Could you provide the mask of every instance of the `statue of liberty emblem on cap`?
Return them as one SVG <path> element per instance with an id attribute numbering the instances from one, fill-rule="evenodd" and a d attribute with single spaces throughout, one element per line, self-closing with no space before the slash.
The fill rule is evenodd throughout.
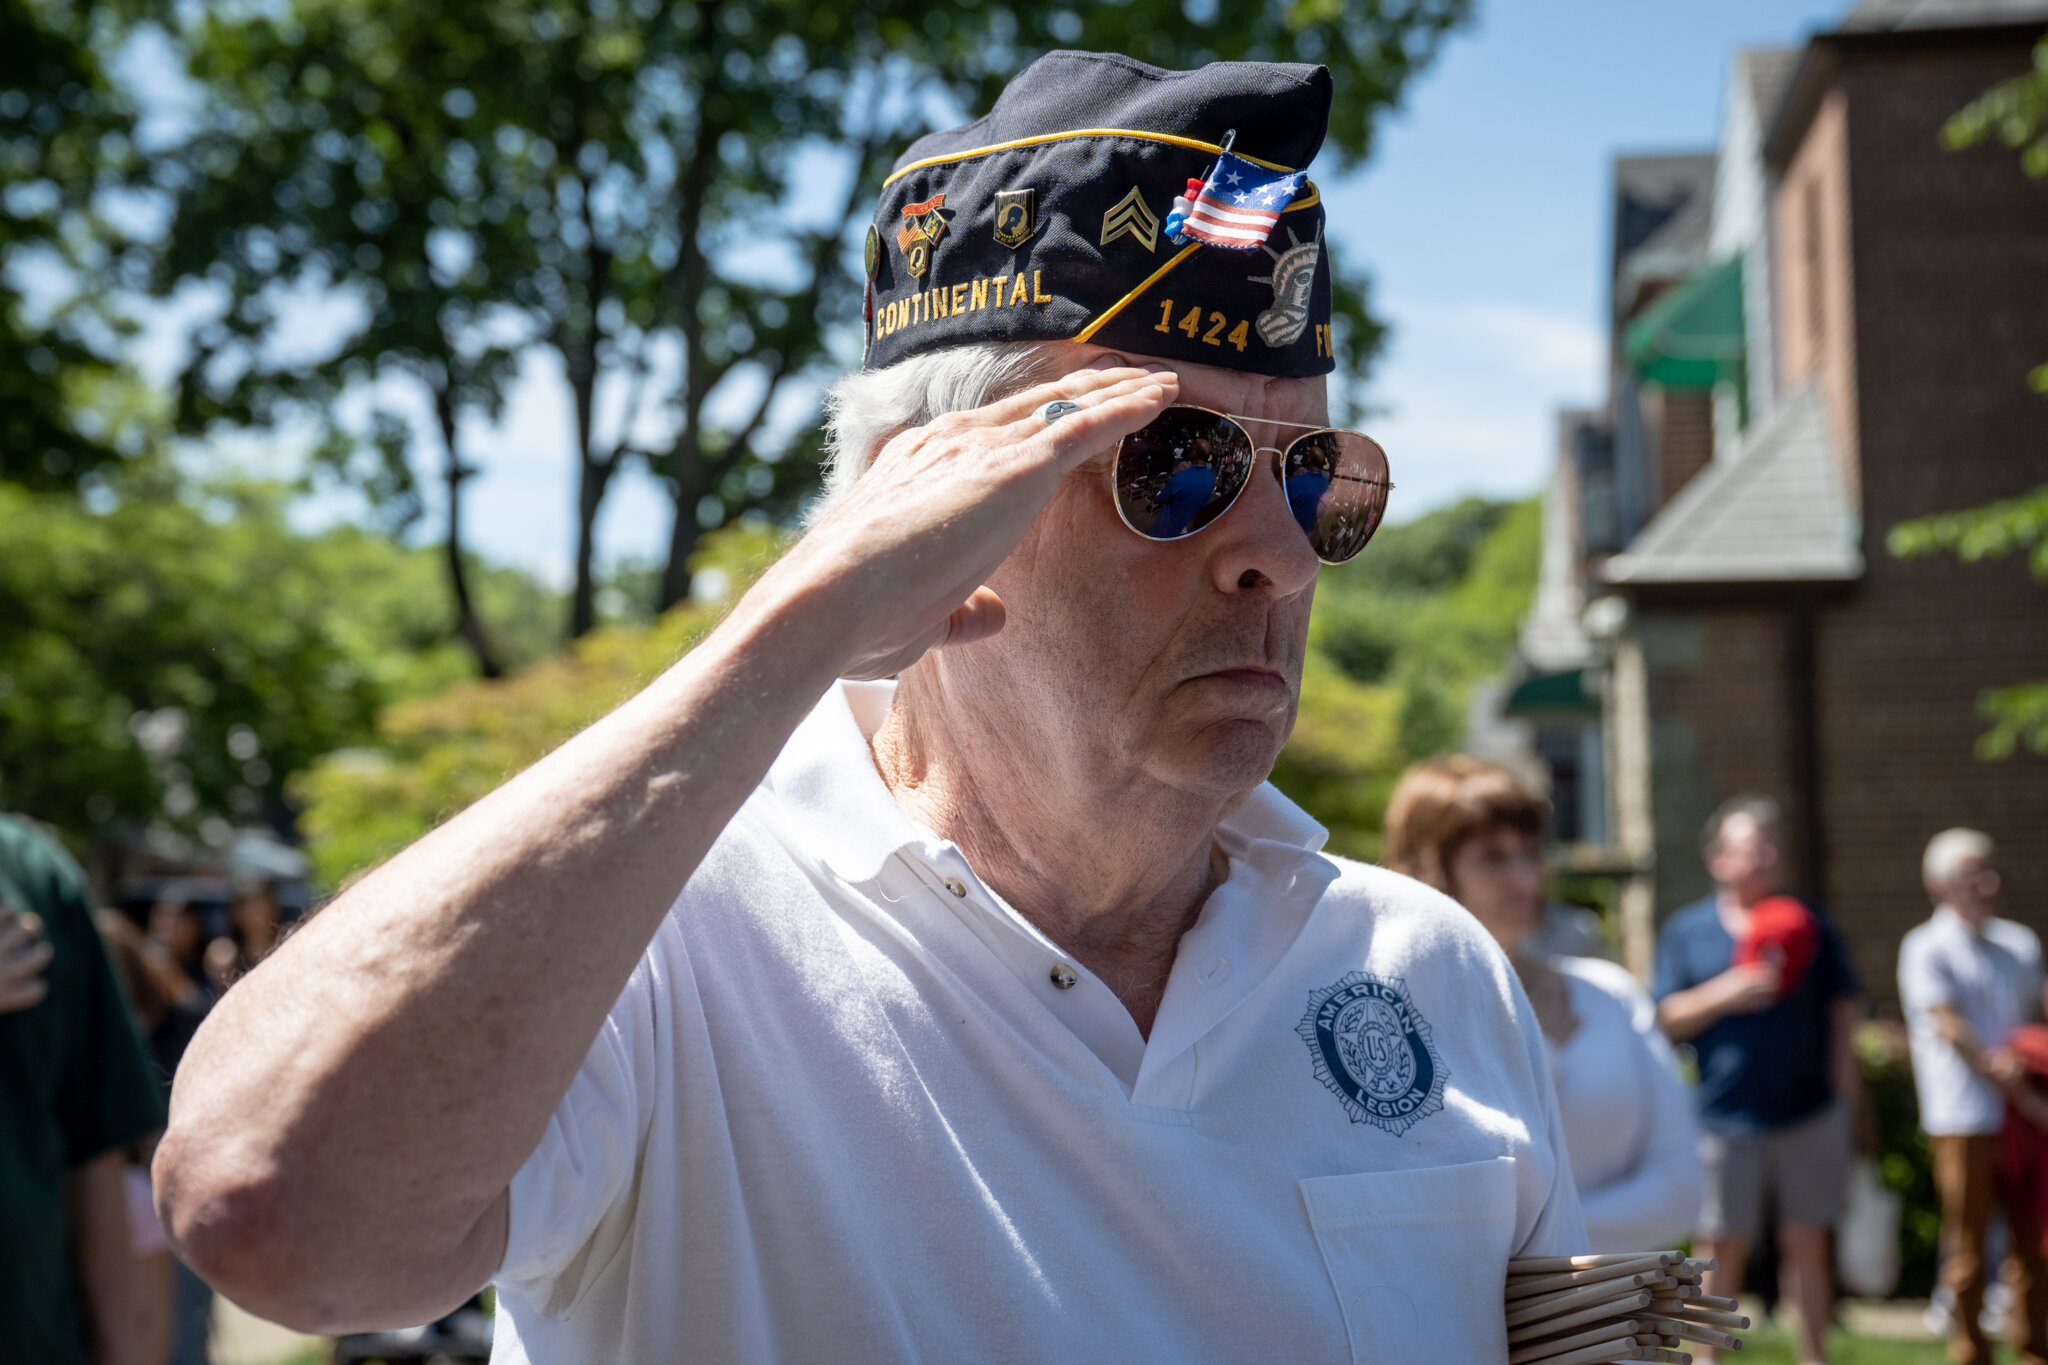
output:
<path id="1" fill-rule="evenodd" d="M 1290 226 L 1287 231 L 1292 245 L 1284 253 L 1262 243 L 1262 249 L 1273 258 L 1274 266 L 1271 275 L 1247 277 L 1254 282 L 1268 284 L 1274 289 L 1274 304 L 1255 318 L 1256 331 L 1261 341 L 1269 347 L 1289 346 L 1300 338 L 1309 320 L 1315 273 L 1320 253 L 1321 223 L 1309 243 L 1301 243 Z"/>
<path id="2" fill-rule="evenodd" d="M 1422 1118 L 1441 1110 L 1448 1071 L 1435 1048 L 1429 1026 L 1410 1001 L 1405 982 L 1352 971 L 1332 985 L 1311 994 L 1310 1009 L 1296 1030 L 1309 1045 L 1315 1075 L 1336 1095 L 1354 1122 L 1374 1124 L 1397 1136 Z"/>

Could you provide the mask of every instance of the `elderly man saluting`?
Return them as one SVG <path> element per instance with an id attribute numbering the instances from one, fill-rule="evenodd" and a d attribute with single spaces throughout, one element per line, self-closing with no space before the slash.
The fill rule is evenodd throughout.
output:
<path id="1" fill-rule="evenodd" d="M 497 1281 L 501 1359 L 554 1362 L 674 1360 L 1505 1360 L 1502 1273 L 1511 1254 L 1577 1252 L 1584 1238 L 1537 1026 L 1505 960 L 1466 913 L 1411 880 L 1318 854 L 1325 831 L 1263 782 L 1293 724 L 1317 566 L 1356 554 L 1385 509 L 1387 463 L 1365 436 L 1325 429 L 1331 295 L 1319 195 L 1302 173 L 1324 136 L 1332 84 L 1320 66 L 1234 63 L 1169 73 L 1116 56 L 1055 52 L 1018 76 L 985 120 L 919 141 L 888 181 L 870 240 L 867 364 L 835 393 L 833 503 L 707 640 L 635 699 L 351 888 L 224 999 L 186 1057 L 157 1171 L 172 1234 L 203 1275 L 261 1314 L 327 1331 L 424 1320 Z"/>

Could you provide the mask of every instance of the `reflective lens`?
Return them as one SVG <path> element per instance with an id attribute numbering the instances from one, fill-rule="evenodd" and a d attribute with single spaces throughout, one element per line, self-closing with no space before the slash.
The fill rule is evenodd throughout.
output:
<path id="1" fill-rule="evenodd" d="M 1201 530 L 1229 509 L 1245 486 L 1263 453 L 1232 416 L 1188 405 L 1174 405 L 1142 429 L 1121 439 L 1113 475 L 1119 514 L 1131 529 L 1152 540 L 1173 541 Z M 1361 551 L 1383 521 L 1391 484 L 1387 458 L 1379 445 L 1359 432 L 1329 429 L 1311 431 L 1289 443 L 1276 468 L 1290 512 L 1323 563 L 1343 563 Z"/>
<path id="2" fill-rule="evenodd" d="M 1388 461 L 1381 447 L 1359 432 L 1326 430 L 1306 434 L 1287 446 L 1280 472 L 1289 508 L 1322 562 L 1339 564 L 1356 555 L 1373 536 L 1385 513 L 1390 482 Z"/>
<path id="3" fill-rule="evenodd" d="M 1175 405 L 1140 430 L 1124 437 L 1119 445 L 1114 477 L 1118 510 L 1128 527 L 1151 540 L 1170 541 L 1199 531 L 1229 507 L 1246 484 L 1254 463 L 1254 450 L 1246 432 L 1228 417 L 1198 407 Z"/>

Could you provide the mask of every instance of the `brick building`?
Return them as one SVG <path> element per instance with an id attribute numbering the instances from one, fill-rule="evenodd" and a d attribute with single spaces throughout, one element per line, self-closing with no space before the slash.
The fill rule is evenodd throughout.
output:
<path id="1" fill-rule="evenodd" d="M 2048 181 L 2027 179 L 2011 148 L 1943 149 L 1943 121 L 1990 85 L 2024 71 L 2048 23 L 2048 0 L 1869 0 L 1799 50 L 1742 52 L 1733 63 L 1720 144 L 1712 154 L 1618 158 L 1615 169 L 1611 390 L 1604 410 L 1562 414 L 1541 587 L 1523 634 L 1524 677 L 1506 708 L 1527 721 L 1559 795 L 1570 797 L 1571 860 L 1620 877 L 1624 957 L 1643 968 L 1656 919 L 1708 889 L 1695 842 L 1706 814 L 1735 791 L 1765 791 L 1786 806 L 1789 884 L 1833 907 L 1873 999 L 1890 1009 L 1897 940 L 1927 913 L 1917 862 L 1928 836 L 1949 824 L 1978 825 L 2000 841 L 2009 913 L 2048 932 L 2048 760 L 2031 753 L 1992 763 L 1974 757 L 1983 688 L 2048 677 L 2048 595 L 2019 562 L 1898 561 L 1884 548 L 1888 529 L 1907 518 L 1984 503 L 2048 483 L 2048 403 L 2028 391 L 2026 372 L 2048 359 Z"/>

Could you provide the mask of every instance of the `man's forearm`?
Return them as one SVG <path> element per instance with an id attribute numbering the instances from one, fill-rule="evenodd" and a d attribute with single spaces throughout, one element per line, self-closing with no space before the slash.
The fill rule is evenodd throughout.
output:
<path id="1" fill-rule="evenodd" d="M 1980 1074 L 1985 1073 L 1984 1046 L 1960 1012 L 1951 1006 L 1933 1006 L 1930 1012 L 1937 1034 L 1955 1050 L 1971 1070 Z"/>
<path id="2" fill-rule="evenodd" d="M 893 435 L 857 482 L 739 603 L 707 641 L 637 697 L 361 881 L 239 983 L 215 1009 L 183 1061 L 158 1162 L 159 1199 L 174 1239 L 197 1271 L 244 1305 L 290 1325 L 326 1331 L 420 1321 L 454 1306 L 495 1271 L 505 1248 L 508 1184 L 537 1142 L 665 911 L 816 700 L 840 673 L 888 677 L 930 649 L 971 642 L 1001 627 L 1003 604 L 985 585 L 1069 474 L 1154 418 L 1178 393 L 1176 376 L 1161 369 L 1085 364 L 1060 378 Z M 1052 398 L 1071 404 L 1056 425 L 1039 414 Z"/>
<path id="3" fill-rule="evenodd" d="M 94 1365 L 161 1365 L 171 1345 L 172 1265 L 167 1253 L 139 1257 L 135 1252 L 127 1199 L 125 1153 L 114 1149 L 71 1169 L 65 1179 L 72 1247 Z"/>
<path id="4" fill-rule="evenodd" d="M 840 660 L 819 643 L 835 625 L 817 594 L 764 583 L 709 640 L 634 699 L 356 884 L 225 996 L 198 1034 L 179 1071 L 169 1131 L 156 1162 L 161 1203 L 174 1239 L 200 1272 L 245 1305 L 295 1326 L 324 1331 L 422 1320 L 455 1305 L 495 1270 L 505 1238 L 504 1189 L 539 1137 L 665 910 L 837 670 Z"/>
<path id="5" fill-rule="evenodd" d="M 1725 1012 L 1721 994 L 1715 981 L 1711 981 L 1667 995 L 1657 1006 L 1657 1020 L 1660 1027 L 1674 1043 L 1688 1041 L 1717 1021 Z"/>

